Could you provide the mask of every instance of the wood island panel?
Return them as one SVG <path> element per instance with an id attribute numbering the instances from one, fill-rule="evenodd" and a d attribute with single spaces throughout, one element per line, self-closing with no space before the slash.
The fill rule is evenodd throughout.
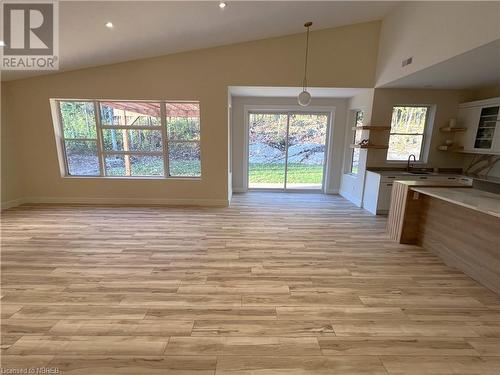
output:
<path id="1" fill-rule="evenodd" d="M 393 185 L 390 208 L 388 216 L 387 231 L 390 239 L 402 244 L 416 244 L 418 240 L 418 225 L 420 212 L 420 203 L 416 195 L 411 190 L 412 187 L 437 187 L 460 188 L 466 188 L 470 186 L 455 182 L 441 181 L 395 181 Z"/>
<path id="2" fill-rule="evenodd" d="M 500 294 L 500 218 L 467 208 L 435 198 L 421 194 L 421 204 L 418 237 L 418 244 L 436 254 L 449 265 L 457 268 L 491 289 Z"/>

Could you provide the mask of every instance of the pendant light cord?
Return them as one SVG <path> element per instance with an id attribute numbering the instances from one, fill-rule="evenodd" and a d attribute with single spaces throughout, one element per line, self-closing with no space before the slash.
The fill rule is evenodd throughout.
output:
<path id="1" fill-rule="evenodd" d="M 312 24 L 312 22 L 309 22 L 304 25 L 307 29 L 306 37 L 306 41 L 305 58 L 304 74 L 303 85 L 303 90 L 306 91 L 307 85 L 307 72 L 308 60 L 309 40 L 309 33 L 310 27 Z"/>

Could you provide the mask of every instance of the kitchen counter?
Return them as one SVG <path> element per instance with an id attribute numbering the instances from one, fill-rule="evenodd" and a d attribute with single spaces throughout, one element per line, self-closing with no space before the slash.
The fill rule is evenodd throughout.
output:
<path id="1" fill-rule="evenodd" d="M 390 207 L 393 182 L 398 181 L 420 181 L 425 184 L 416 184 L 422 186 L 446 186 L 447 183 L 453 183 L 448 186 L 454 186 L 455 183 L 459 183 L 463 186 L 472 185 L 472 179 L 458 174 L 434 173 L 420 174 L 416 174 L 404 171 L 366 171 L 365 184 L 363 194 L 363 208 L 374 214 L 388 214 Z"/>
<path id="2" fill-rule="evenodd" d="M 471 186 L 460 182 L 454 181 L 443 181 L 423 180 L 395 180 L 399 183 L 405 185 L 409 187 L 452 187 L 467 188 Z M 411 189 L 414 190 L 416 189 Z"/>
<path id="3" fill-rule="evenodd" d="M 500 195 L 472 188 L 445 188 L 425 187 L 414 187 L 412 190 L 419 193 L 427 195 L 431 197 L 443 200 L 448 202 L 454 204 L 487 214 L 495 216 L 500 218 Z M 419 185 L 411 185 L 415 186 Z"/>
<path id="4" fill-rule="evenodd" d="M 395 181 L 392 194 L 392 199 L 388 222 L 388 233 L 390 238 L 401 243 L 419 245 L 430 251 L 442 259 L 446 264 L 461 270 L 485 286 L 500 294 L 500 227 L 500 195 L 469 187 L 452 185 L 439 187 L 421 185 L 432 181 Z"/>
<path id="5" fill-rule="evenodd" d="M 433 172 L 419 173 L 415 173 L 404 171 L 369 171 L 373 173 L 379 174 L 382 176 L 407 176 L 411 177 L 411 176 L 415 177 L 426 176 L 431 176 L 437 177 L 435 176 L 448 177 L 462 177 L 465 175 L 454 173 L 437 173 Z"/>
<path id="6" fill-rule="evenodd" d="M 419 189 L 432 189 L 439 190 L 444 189 L 452 191 L 456 189 L 463 190 L 473 190 L 471 185 L 466 185 L 456 180 L 434 180 L 406 180 L 402 181 L 396 180 L 393 185 L 387 226 L 387 230 L 391 239 L 400 243 L 413 244 L 417 242 L 417 234 L 418 218 L 413 214 L 418 211 L 419 202 L 415 200 L 414 196 L 410 193 Z"/>

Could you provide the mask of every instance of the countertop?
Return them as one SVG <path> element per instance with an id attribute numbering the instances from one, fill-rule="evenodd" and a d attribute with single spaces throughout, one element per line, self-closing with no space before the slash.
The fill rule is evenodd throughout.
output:
<path id="1" fill-rule="evenodd" d="M 423 174 L 418 174 L 412 173 L 405 171 L 370 171 L 370 170 L 366 172 L 369 172 L 374 173 L 383 176 L 411 176 L 415 177 L 424 176 L 436 176 L 457 177 L 467 177 L 462 174 L 456 173 L 447 173 L 441 172 L 437 173 L 431 172 Z"/>
<path id="2" fill-rule="evenodd" d="M 500 184 L 500 177 L 489 176 L 473 174 L 469 174 L 465 176 L 475 179 L 473 180 L 483 181 L 496 184 Z"/>
<path id="3" fill-rule="evenodd" d="M 443 181 L 421 180 L 396 180 L 396 182 L 412 187 L 451 187 L 468 188 L 472 188 L 472 185 L 467 185 L 467 184 L 455 181 Z"/>
<path id="4" fill-rule="evenodd" d="M 429 187 L 415 187 L 411 190 L 451 203 L 500 218 L 500 195 L 487 192 L 472 188 L 451 188 L 443 187 L 439 188 Z"/>

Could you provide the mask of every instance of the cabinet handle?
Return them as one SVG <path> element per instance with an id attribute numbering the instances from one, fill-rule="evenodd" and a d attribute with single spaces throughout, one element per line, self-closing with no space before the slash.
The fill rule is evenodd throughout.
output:
<path id="1" fill-rule="evenodd" d="M 427 179 L 427 177 L 419 177 L 419 179 Z"/>
<path id="2" fill-rule="evenodd" d="M 390 184 L 386 184 L 386 186 L 393 186 L 393 184 L 391 182 Z"/>

